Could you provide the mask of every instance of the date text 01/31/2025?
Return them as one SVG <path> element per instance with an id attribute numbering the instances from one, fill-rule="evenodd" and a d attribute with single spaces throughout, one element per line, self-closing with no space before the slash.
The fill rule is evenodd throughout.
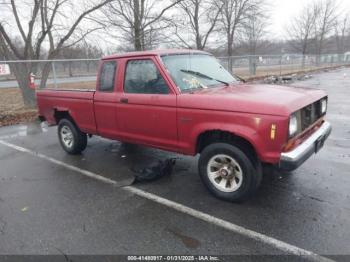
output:
<path id="1" fill-rule="evenodd" d="M 199 255 L 195 256 L 178 256 L 174 255 L 164 256 L 159 255 L 155 256 L 129 256 L 127 257 L 128 261 L 220 261 L 218 257 L 216 256 Z"/>

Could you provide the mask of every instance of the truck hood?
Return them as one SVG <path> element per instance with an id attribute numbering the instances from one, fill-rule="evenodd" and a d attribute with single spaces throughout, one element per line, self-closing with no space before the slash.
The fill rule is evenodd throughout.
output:
<path id="1" fill-rule="evenodd" d="M 273 85 L 251 84 L 238 84 L 222 87 L 217 87 L 197 90 L 191 93 L 183 93 L 178 96 L 178 107 L 200 109 L 251 113 L 284 116 L 288 116 L 292 113 L 326 96 L 325 92 L 321 90 L 298 87 L 292 87 Z"/>

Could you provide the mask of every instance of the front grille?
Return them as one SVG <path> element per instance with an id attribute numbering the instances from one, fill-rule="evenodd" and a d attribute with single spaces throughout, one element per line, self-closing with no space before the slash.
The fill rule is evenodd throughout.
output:
<path id="1" fill-rule="evenodd" d="M 321 100 L 319 100 L 301 109 L 300 112 L 301 131 L 303 131 L 305 130 L 313 124 L 319 119 L 322 117 L 321 106 Z"/>

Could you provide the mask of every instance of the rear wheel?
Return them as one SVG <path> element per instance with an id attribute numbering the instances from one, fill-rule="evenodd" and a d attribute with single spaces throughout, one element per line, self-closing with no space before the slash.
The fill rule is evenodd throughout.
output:
<path id="1" fill-rule="evenodd" d="M 216 197 L 233 202 L 239 202 L 245 200 L 253 193 L 254 193 L 261 181 L 262 173 L 260 168 L 239 148 L 233 145 L 225 143 L 213 143 L 204 148 L 199 159 L 199 173 L 202 180 L 211 193 L 213 193 Z"/>
<path id="2" fill-rule="evenodd" d="M 58 130 L 58 136 L 60 143 L 62 147 L 67 153 L 72 154 L 78 154 L 82 152 L 86 148 L 87 144 L 87 136 L 85 133 L 81 132 L 79 128 L 71 121 L 67 119 L 63 119 L 59 121 Z"/>

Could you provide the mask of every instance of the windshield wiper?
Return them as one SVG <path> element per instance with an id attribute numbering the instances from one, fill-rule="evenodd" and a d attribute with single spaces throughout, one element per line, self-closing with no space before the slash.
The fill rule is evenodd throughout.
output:
<path id="1" fill-rule="evenodd" d="M 229 86 L 229 83 L 218 79 L 213 78 L 204 74 L 200 72 L 189 70 L 182 69 L 179 71 L 186 73 L 198 76 L 204 78 L 209 79 L 207 80 L 212 80 L 225 84 L 227 86 Z"/>
<path id="2" fill-rule="evenodd" d="M 192 92 L 198 89 L 201 89 L 197 87 L 192 87 L 194 88 L 189 88 L 181 89 L 181 92 Z M 201 88 L 203 88 L 202 86 Z"/>
<path id="3" fill-rule="evenodd" d="M 244 79 L 238 75 L 236 74 L 234 74 L 232 75 L 240 81 L 244 83 L 246 83 L 246 80 Z"/>

